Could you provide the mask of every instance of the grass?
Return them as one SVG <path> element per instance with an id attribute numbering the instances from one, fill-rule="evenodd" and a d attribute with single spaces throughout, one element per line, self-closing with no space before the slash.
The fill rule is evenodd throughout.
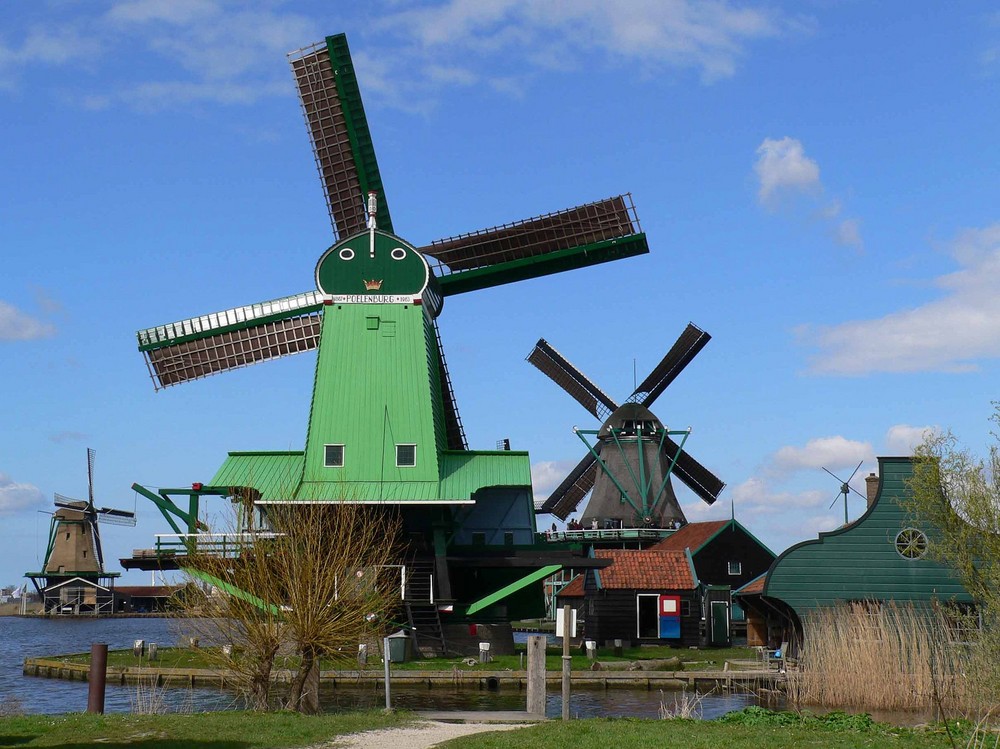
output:
<path id="1" fill-rule="evenodd" d="M 541 745 L 549 749 L 604 749 L 613 744 L 616 749 L 714 749 L 798 749 L 804 746 L 831 749 L 894 747 L 909 749 L 940 749 L 951 745 L 943 729 L 922 730 L 899 728 L 875 722 L 865 715 L 853 716 L 836 713 L 821 717 L 791 713 L 775 713 L 759 708 L 749 708 L 716 721 L 613 719 L 592 719 L 566 722 L 554 721 L 515 731 L 474 735 L 452 740 L 438 746 L 448 749 L 533 749 Z"/>
<path id="2" fill-rule="evenodd" d="M 750 660 L 758 657 L 755 650 L 748 648 L 707 649 L 701 650 L 679 649 L 662 646 L 625 648 L 622 657 L 616 657 L 610 649 L 597 651 L 599 661 L 613 662 L 676 658 L 682 660 L 684 669 L 702 671 L 722 670 L 725 660 Z M 149 661 L 147 657 L 135 657 L 131 649 L 108 651 L 108 666 L 114 668 L 134 667 L 155 668 L 212 668 L 213 663 L 200 648 L 159 648 L 157 661 Z M 392 664 L 393 671 L 421 670 L 451 671 L 456 668 L 463 670 L 519 670 L 522 660 L 516 655 L 496 656 L 489 664 L 466 665 L 463 658 L 454 657 L 448 658 L 422 659 Z M 561 671 L 561 649 L 549 648 L 546 660 L 547 670 Z M 589 670 L 593 663 L 575 648 L 572 652 L 572 670 Z M 53 659 L 68 663 L 89 664 L 90 653 L 55 656 Z M 322 666 L 323 670 L 356 668 L 352 657 L 340 662 L 324 660 Z M 369 659 L 367 670 L 382 671 L 379 655 L 373 654 Z M 276 668 L 291 668 L 297 665 L 294 658 L 278 659 Z"/>
<path id="3" fill-rule="evenodd" d="M 36 715 L 0 718 L 0 747 L 61 747 L 68 749 L 79 747 L 128 747 L 132 749 L 254 749 L 300 747 L 329 740 L 337 736 L 380 728 L 402 726 L 412 721 L 412 716 L 404 713 L 361 712 L 331 715 L 305 716 L 293 713 L 219 712 L 215 713 L 155 715 L 105 715 L 72 714 L 57 716 Z"/>

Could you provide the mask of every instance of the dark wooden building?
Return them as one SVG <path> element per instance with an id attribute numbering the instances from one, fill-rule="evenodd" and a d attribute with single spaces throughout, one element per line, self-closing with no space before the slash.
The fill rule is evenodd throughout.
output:
<path id="1" fill-rule="evenodd" d="M 690 551 L 698 580 L 701 584 L 704 596 L 701 605 L 705 644 L 729 645 L 733 637 L 742 637 L 746 632 L 745 612 L 739 604 L 732 599 L 731 593 L 767 571 L 775 559 L 775 554 L 734 518 L 733 519 L 689 523 L 650 548 L 655 550 Z"/>
<path id="2" fill-rule="evenodd" d="M 584 623 L 583 632 L 585 638 L 606 647 L 619 638 L 624 644 L 641 643 L 698 646 L 701 640 L 701 592 L 691 555 L 685 551 L 656 550 L 595 549 L 594 554 L 597 559 L 609 559 L 612 563 L 607 568 L 586 570 L 557 595 L 558 605 L 573 604 Z"/>

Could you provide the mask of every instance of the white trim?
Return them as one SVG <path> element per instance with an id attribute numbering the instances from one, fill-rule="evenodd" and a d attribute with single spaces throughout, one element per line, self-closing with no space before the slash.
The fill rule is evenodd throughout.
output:
<path id="1" fill-rule="evenodd" d="M 74 582 L 78 581 L 86 585 L 95 587 L 110 593 L 110 588 L 88 580 L 81 577 L 75 577 L 52 586 L 46 586 L 42 591 L 51 591 Z"/>
<path id="2" fill-rule="evenodd" d="M 656 624 L 656 633 L 655 637 L 659 640 L 659 600 L 660 594 L 656 593 L 636 593 L 636 638 L 640 639 L 644 637 L 640 632 L 640 625 L 641 627 L 640 616 L 639 599 L 645 597 L 651 597 L 656 599 L 654 607 Z"/>

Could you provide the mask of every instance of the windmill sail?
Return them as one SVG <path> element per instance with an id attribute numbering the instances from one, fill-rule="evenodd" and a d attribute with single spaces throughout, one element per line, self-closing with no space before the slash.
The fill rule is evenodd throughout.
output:
<path id="1" fill-rule="evenodd" d="M 139 331 L 136 336 L 157 390 L 176 384 L 206 377 L 213 374 L 292 354 L 315 349 L 318 344 L 323 296 L 316 291 L 257 304 L 245 306 Z"/>
<path id="2" fill-rule="evenodd" d="M 678 455 L 672 474 L 677 477 L 705 502 L 710 505 L 714 503 L 726 484 L 689 454 L 680 450 L 680 446 L 669 437 L 665 437 L 663 449 L 666 459 L 672 459 L 676 455 Z"/>
<path id="3" fill-rule="evenodd" d="M 546 500 L 538 511 L 540 513 L 550 513 L 563 520 L 573 513 L 586 495 L 593 489 L 598 471 L 598 464 L 594 455 L 589 453 L 585 456 Z"/>
<path id="4" fill-rule="evenodd" d="M 618 407 L 615 402 L 544 339 L 539 339 L 527 360 L 551 379 L 595 417 L 603 421 Z"/>
<path id="5" fill-rule="evenodd" d="M 379 194 L 377 217 L 378 227 L 392 232 L 391 221 L 371 137 L 345 35 L 339 34 L 289 56 L 335 236 L 343 238 L 367 228 L 365 203 L 369 190 Z"/>
<path id="6" fill-rule="evenodd" d="M 645 234 L 641 233 L 631 196 L 626 194 L 565 210 L 437 241 L 420 249 L 423 254 L 438 261 L 434 269 L 439 278 L 443 295 L 451 295 L 605 262 L 648 252 Z"/>
<path id="7" fill-rule="evenodd" d="M 663 392 L 706 345 L 711 339 L 710 335 L 690 322 L 675 343 L 661 361 L 650 373 L 627 400 L 648 406 Z"/>

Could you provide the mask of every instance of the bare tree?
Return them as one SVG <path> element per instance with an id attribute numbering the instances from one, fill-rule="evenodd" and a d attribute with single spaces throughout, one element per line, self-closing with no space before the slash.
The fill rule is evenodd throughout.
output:
<path id="1" fill-rule="evenodd" d="M 397 518 L 386 508 L 339 502 L 307 504 L 269 505 L 267 511 L 268 532 L 230 557 L 206 552 L 191 555 L 187 563 L 193 576 L 213 583 L 212 593 L 200 596 L 197 605 L 214 638 L 232 647 L 218 650 L 220 665 L 228 669 L 253 708 L 264 709 L 271 703 L 271 676 L 279 653 L 290 651 L 295 655 L 288 708 L 308 713 L 319 711 L 320 659 L 345 662 L 354 659 L 358 645 L 383 628 L 400 601 L 400 571 L 397 564 Z"/>
<path id="2" fill-rule="evenodd" d="M 994 705 L 1000 700 L 1000 675 L 995 666 L 1000 659 L 1000 530 L 1000 437 L 995 430 L 985 460 L 963 446 L 951 432 L 929 434 L 915 452 L 914 475 L 910 482 L 911 496 L 906 506 L 914 520 L 929 529 L 928 554 L 953 568 L 976 603 L 976 611 L 963 615 L 953 614 L 953 619 L 963 631 L 960 640 L 975 642 L 971 648 L 968 675 L 973 680 L 985 701 Z M 1000 408 L 996 402 L 992 421 L 1000 427 Z"/>

